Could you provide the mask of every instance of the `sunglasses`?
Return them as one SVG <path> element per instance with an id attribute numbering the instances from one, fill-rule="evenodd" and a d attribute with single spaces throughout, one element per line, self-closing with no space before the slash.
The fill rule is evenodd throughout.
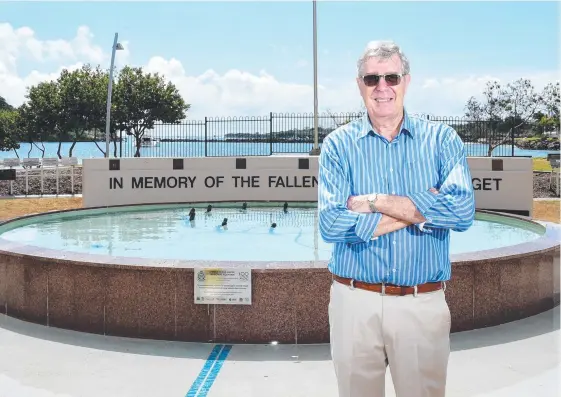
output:
<path id="1" fill-rule="evenodd" d="M 374 74 L 361 76 L 365 85 L 369 87 L 373 87 L 379 84 L 381 78 L 384 78 L 385 82 L 390 86 L 394 86 L 399 85 L 404 74 L 397 74 L 393 74 L 379 75 Z"/>

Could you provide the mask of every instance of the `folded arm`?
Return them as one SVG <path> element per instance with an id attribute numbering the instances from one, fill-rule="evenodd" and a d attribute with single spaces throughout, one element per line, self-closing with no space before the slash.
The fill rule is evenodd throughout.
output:
<path id="1" fill-rule="evenodd" d="M 381 219 L 377 226 L 373 236 L 375 238 L 379 236 L 393 232 L 407 227 L 412 224 L 412 223 L 383 214 Z"/>
<path id="2" fill-rule="evenodd" d="M 411 194 L 407 196 L 413 203 L 425 220 L 425 228 L 447 228 L 458 232 L 465 231 L 472 225 L 475 217 L 475 202 L 471 174 L 465 153 L 464 144 L 454 130 L 450 130 L 442 149 L 440 174 L 441 178 L 441 184 L 436 195 L 429 192 L 420 192 Z"/>
<path id="3" fill-rule="evenodd" d="M 418 209 L 413 201 L 409 198 L 404 196 L 380 194 L 376 201 L 376 208 L 378 212 L 400 219 L 407 221 L 414 224 L 425 222 L 426 220 Z"/>
<path id="4" fill-rule="evenodd" d="M 408 197 L 402 196 L 383 194 L 378 194 L 375 203 L 377 212 L 381 213 L 388 216 L 393 219 L 402 220 L 410 224 L 418 224 L 427 221 L 419 211 L 412 200 Z M 371 212 L 368 202 L 368 198 L 373 195 L 361 195 L 359 196 L 350 196 L 347 202 L 347 207 L 352 210 L 363 213 L 367 213 Z M 433 194 L 439 193 L 436 189 L 432 188 L 428 190 Z"/>
<path id="5" fill-rule="evenodd" d="M 465 231 L 472 225 L 475 213 L 475 206 L 473 189 L 470 172 L 466 157 L 463 143 L 455 131 L 451 129 L 447 133 L 446 140 L 443 144 L 440 162 L 440 178 L 438 190 L 431 188 L 426 191 L 413 193 L 403 196 L 380 194 L 376 201 L 376 209 L 380 213 L 415 224 L 425 231 L 429 228 L 447 228 L 457 231 Z M 348 200 L 349 208 L 355 208 L 359 211 L 364 212 L 370 211 L 365 204 L 367 196 L 354 196 Z"/>
<path id="6" fill-rule="evenodd" d="M 323 143 L 319 161 L 318 209 L 319 217 L 319 231 L 324 241 L 330 243 L 342 242 L 355 243 L 366 242 L 378 236 L 407 226 L 409 223 L 378 213 L 361 213 L 347 208 L 347 200 L 350 195 L 351 187 L 348 174 L 343 165 L 336 147 L 331 139 L 326 138 Z"/>

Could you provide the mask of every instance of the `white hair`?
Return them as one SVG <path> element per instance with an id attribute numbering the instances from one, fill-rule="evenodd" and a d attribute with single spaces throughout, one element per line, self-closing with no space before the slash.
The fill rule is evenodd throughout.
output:
<path id="1" fill-rule="evenodd" d="M 394 55 L 398 55 L 402 63 L 402 74 L 410 74 L 410 67 L 408 59 L 399 46 L 394 41 L 370 41 L 367 45 L 362 55 L 357 62 L 358 75 L 362 77 L 364 63 L 370 58 L 387 59 L 391 58 Z"/>

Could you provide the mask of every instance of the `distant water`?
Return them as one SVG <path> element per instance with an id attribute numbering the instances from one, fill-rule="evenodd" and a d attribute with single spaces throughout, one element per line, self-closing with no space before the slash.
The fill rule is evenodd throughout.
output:
<path id="1" fill-rule="evenodd" d="M 195 157 L 214 156 L 248 156 L 271 155 L 271 143 L 219 142 L 211 142 L 206 144 L 206 149 L 204 142 L 161 142 L 159 147 L 144 147 L 140 149 L 141 157 Z M 94 142 L 81 142 L 76 144 L 73 150 L 73 156 L 79 159 L 104 157 Z M 309 143 L 272 143 L 272 150 L 273 154 L 288 153 L 308 153 L 313 145 Z M 514 156 L 547 157 L 547 153 L 558 153 L 558 151 L 536 150 L 530 150 L 515 148 Z M 23 143 L 18 151 L 19 157 L 42 157 L 41 151 L 27 143 Z M 487 156 L 487 146 L 483 144 L 467 143 L 468 156 Z M 118 143 L 117 148 L 117 157 L 133 157 L 135 152 L 132 142 L 125 142 L 121 149 Z M 45 152 L 44 157 L 57 157 L 58 142 L 44 142 Z M 512 156 L 511 146 L 506 145 L 495 148 L 493 156 Z M 63 142 L 61 152 L 62 157 L 68 157 L 72 142 Z M 14 151 L 0 151 L 0 158 L 15 157 Z M 100 142 L 99 146 L 105 150 L 105 142 Z M 111 158 L 115 147 L 111 143 Z"/>

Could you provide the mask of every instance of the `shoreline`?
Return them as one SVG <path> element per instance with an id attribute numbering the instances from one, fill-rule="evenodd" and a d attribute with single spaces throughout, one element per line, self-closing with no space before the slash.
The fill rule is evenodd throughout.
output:
<path id="1" fill-rule="evenodd" d="M 544 137 L 542 138 L 515 138 L 515 147 L 522 150 L 527 150 L 550 151 L 560 151 L 560 142 L 559 137 Z"/>

